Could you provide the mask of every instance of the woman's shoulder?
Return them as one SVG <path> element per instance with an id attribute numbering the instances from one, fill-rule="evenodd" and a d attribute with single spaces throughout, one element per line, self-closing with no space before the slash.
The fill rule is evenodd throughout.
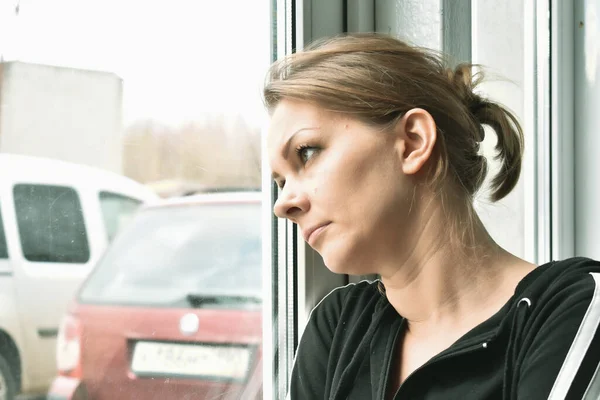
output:
<path id="1" fill-rule="evenodd" d="M 578 277 L 580 278 L 587 275 L 600 273 L 600 262 L 591 258 L 585 257 L 571 257 L 558 260 L 554 260 L 537 268 L 541 270 L 542 274 L 552 279 L 557 280 L 572 279 Z"/>
<path id="2" fill-rule="evenodd" d="M 597 286 L 600 287 L 600 262 L 591 258 L 583 257 L 572 257 L 553 261 L 541 265 L 532 271 L 529 275 L 524 278 L 517 288 L 517 293 L 538 297 L 543 297 L 554 296 L 558 294 L 562 295 L 567 291 L 595 291 Z"/>
<path id="3" fill-rule="evenodd" d="M 524 287 L 515 303 L 514 312 L 507 320 L 513 348 L 519 350 L 507 352 L 510 356 L 508 365 L 512 366 L 513 379 L 507 382 L 513 385 L 518 398 L 565 398 L 582 399 L 595 383 L 600 357 L 600 337 L 598 327 L 600 323 L 600 262 L 589 258 L 573 257 L 541 265 L 526 277 L 520 286 Z"/>
<path id="4" fill-rule="evenodd" d="M 577 256 L 579 257 L 572 257 L 559 260 L 555 260 L 549 263 L 551 268 L 559 268 L 566 272 L 584 272 L 582 273 L 598 272 L 600 269 L 600 261 L 587 257 Z"/>

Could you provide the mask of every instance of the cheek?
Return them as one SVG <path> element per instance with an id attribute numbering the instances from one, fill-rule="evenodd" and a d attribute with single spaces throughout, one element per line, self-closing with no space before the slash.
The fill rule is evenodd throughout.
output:
<path id="1" fill-rule="evenodd" d="M 390 190 L 389 185 L 397 181 L 398 176 L 393 161 L 385 151 L 370 149 L 370 151 L 341 151 L 320 160 L 317 168 L 312 169 L 307 191 L 323 205 L 338 207 L 346 207 L 364 209 L 365 202 L 370 203 L 376 200 L 383 190 Z"/>
<path id="2" fill-rule="evenodd" d="M 320 160 L 319 167 L 314 169 L 313 176 L 311 176 L 310 183 L 308 189 L 309 193 L 322 204 L 326 206 L 335 205 L 339 206 L 340 202 L 348 196 L 348 183 L 349 178 L 348 173 L 342 166 L 337 157 L 333 158 Z"/>
<path id="3" fill-rule="evenodd" d="M 403 203 L 402 199 L 406 186 L 402 172 L 398 170 L 395 160 L 383 152 L 373 154 L 358 161 L 347 179 L 346 186 L 353 189 L 347 193 L 347 207 L 351 211 L 356 222 L 369 229 L 378 229 L 384 225 L 397 219 L 399 210 Z"/>
<path id="4" fill-rule="evenodd" d="M 376 152 L 374 150 L 368 153 L 363 153 L 351 159 L 341 160 L 344 172 L 341 177 L 341 181 L 345 187 L 347 187 L 352 194 L 363 196 L 373 196 L 394 182 L 395 171 L 392 162 L 384 151 Z"/>

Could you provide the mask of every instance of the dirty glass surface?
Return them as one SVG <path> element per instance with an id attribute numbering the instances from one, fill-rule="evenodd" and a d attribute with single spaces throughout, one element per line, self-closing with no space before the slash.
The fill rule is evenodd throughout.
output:
<path id="1" fill-rule="evenodd" d="M 26 259 L 33 262 L 80 263 L 86 263 L 90 254 L 87 235 L 80 200 L 78 195 L 73 188 L 57 186 L 19 184 L 14 187 L 14 203 L 23 254 Z"/>
<path id="2" fill-rule="evenodd" d="M 260 191 L 261 187 L 261 131 L 267 119 L 260 91 L 271 59 L 271 1 L 105 0 L 0 0 L 0 305 L 0 400 L 40 398 L 63 399 L 262 399 L 262 307 Z M 186 206 L 210 201 L 211 207 Z"/>

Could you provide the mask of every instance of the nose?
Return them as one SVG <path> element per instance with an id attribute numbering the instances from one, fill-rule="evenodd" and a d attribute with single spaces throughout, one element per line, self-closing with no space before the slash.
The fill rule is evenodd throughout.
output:
<path id="1" fill-rule="evenodd" d="M 290 183 L 288 182 L 280 193 L 280 195 L 274 205 L 274 212 L 277 217 L 290 219 L 294 222 L 297 222 L 296 218 L 300 215 L 306 213 L 310 208 L 310 203 L 308 197 L 302 191 L 294 190 Z"/>

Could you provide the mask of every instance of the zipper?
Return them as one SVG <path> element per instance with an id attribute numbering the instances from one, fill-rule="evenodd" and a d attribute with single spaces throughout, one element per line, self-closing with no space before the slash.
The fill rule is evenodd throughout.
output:
<path id="1" fill-rule="evenodd" d="M 385 400 L 387 392 L 387 388 L 390 374 L 390 369 L 392 361 L 394 357 L 394 354 L 397 343 L 401 335 L 402 329 L 406 325 L 406 320 L 403 318 L 397 331 L 393 342 L 391 351 L 392 355 L 388 359 L 384 370 L 385 372 L 385 376 L 383 382 L 383 387 L 381 391 L 381 396 L 380 400 Z M 392 399 L 395 399 L 396 393 Z"/>
<path id="2" fill-rule="evenodd" d="M 465 346 L 455 350 L 449 351 L 445 351 L 434 357 L 418 368 L 413 371 L 404 381 L 400 386 L 392 398 L 394 400 L 399 400 L 402 389 L 406 386 L 406 384 L 415 374 L 436 363 L 451 358 L 471 353 L 477 350 L 487 349 L 488 346 L 493 337 L 489 337 L 479 341 L 475 344 Z M 387 382 L 389 378 L 389 370 L 392 358 L 391 356 L 387 366 L 387 376 L 385 380 L 385 386 L 387 386 Z M 385 400 L 386 391 L 384 386 L 383 397 L 379 400 Z"/>

